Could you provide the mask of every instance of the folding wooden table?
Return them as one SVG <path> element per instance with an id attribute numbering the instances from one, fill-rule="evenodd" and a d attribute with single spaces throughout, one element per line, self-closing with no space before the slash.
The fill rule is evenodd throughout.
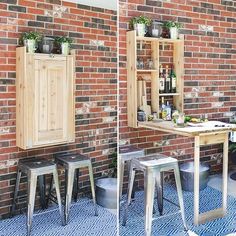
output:
<path id="1" fill-rule="evenodd" d="M 194 138 L 194 224 L 198 225 L 214 219 L 222 217 L 226 214 L 227 208 L 227 190 L 228 168 L 228 140 L 229 132 L 236 130 L 236 125 L 219 122 L 211 121 L 205 122 L 203 127 L 193 127 L 189 126 L 182 128 L 175 127 L 174 122 L 159 120 L 155 120 L 157 121 L 139 122 L 137 126 L 155 130 L 156 130 Z M 199 214 L 199 176 L 200 154 L 200 146 L 215 144 L 219 144 L 223 142 L 223 173 L 222 196 L 222 204 L 221 208 L 216 209 Z"/>

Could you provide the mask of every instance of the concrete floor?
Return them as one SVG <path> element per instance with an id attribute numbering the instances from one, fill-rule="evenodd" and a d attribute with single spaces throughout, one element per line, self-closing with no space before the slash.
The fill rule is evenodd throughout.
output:
<path id="1" fill-rule="evenodd" d="M 213 175 L 215 176 L 210 176 L 210 179 L 208 183 L 209 186 L 218 190 L 221 191 L 222 185 L 222 175 Z M 236 197 L 236 181 L 231 179 L 232 178 L 228 177 L 228 195 L 230 195 L 234 197 Z M 229 176 L 234 172 L 235 171 L 231 172 L 230 171 Z"/>

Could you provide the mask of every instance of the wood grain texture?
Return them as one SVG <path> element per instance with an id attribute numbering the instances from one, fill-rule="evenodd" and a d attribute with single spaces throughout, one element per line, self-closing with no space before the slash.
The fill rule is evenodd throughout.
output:
<path id="1" fill-rule="evenodd" d="M 18 66 L 17 67 L 17 102 L 18 106 L 17 113 L 17 146 L 23 149 L 28 149 L 38 147 L 42 147 L 71 142 L 75 141 L 74 94 L 74 77 L 75 73 L 74 66 L 75 60 L 73 55 L 64 56 L 60 55 L 36 54 L 28 54 L 24 47 L 17 49 Z"/>

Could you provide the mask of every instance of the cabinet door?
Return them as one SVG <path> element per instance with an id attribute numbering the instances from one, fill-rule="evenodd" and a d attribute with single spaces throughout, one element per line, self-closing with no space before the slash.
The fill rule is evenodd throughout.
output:
<path id="1" fill-rule="evenodd" d="M 35 60 L 35 94 L 33 104 L 34 102 L 34 122 L 33 139 L 34 145 L 43 145 L 53 143 L 58 143 L 63 142 L 67 140 L 67 127 L 68 119 L 67 121 L 68 101 L 68 91 L 67 76 L 66 71 L 67 65 L 66 60 Z"/>

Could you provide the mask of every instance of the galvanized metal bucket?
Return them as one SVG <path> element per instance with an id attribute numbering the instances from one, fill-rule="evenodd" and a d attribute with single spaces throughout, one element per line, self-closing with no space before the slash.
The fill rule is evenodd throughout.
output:
<path id="1" fill-rule="evenodd" d="M 103 179 L 98 179 L 96 182 L 96 196 L 97 204 L 106 208 L 112 209 L 116 209 L 117 207 L 117 179 L 115 178 L 101 178 Z"/>
<path id="2" fill-rule="evenodd" d="M 187 162 L 189 163 L 184 163 L 180 165 L 180 173 L 181 177 L 182 189 L 186 191 L 194 191 L 194 162 Z M 200 163 L 199 173 L 200 185 L 200 191 L 206 188 L 207 184 L 209 180 L 209 169 L 210 169 L 209 165 L 208 165 L 204 163 Z"/>

